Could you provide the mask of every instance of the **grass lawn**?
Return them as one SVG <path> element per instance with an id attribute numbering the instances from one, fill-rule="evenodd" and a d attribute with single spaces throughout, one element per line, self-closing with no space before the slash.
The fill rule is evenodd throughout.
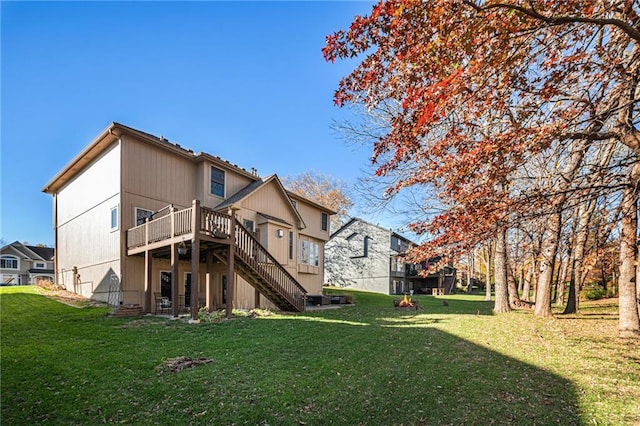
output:
<path id="1" fill-rule="evenodd" d="M 38 294 L 35 287 L 0 287 L 1 324 L 1 421 L 3 425 L 62 424 L 259 425 L 474 425 L 503 424 L 538 425 L 640 425 L 640 341 L 617 339 L 617 308 L 613 302 L 583 303 L 582 314 L 541 320 L 525 310 L 497 316 L 491 314 L 492 303 L 475 296 L 417 297 L 423 310 L 394 309 L 391 297 L 352 291 L 356 306 L 292 315 L 276 315 L 197 324 L 149 316 L 141 319 L 116 319 L 108 317 L 106 307 L 72 307 Z M 178 356 L 211 361 L 175 372 L 168 367 Z"/>

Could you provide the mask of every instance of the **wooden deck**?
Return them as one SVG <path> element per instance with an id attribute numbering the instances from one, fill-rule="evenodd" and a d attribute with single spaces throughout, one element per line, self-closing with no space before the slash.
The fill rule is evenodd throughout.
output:
<path id="1" fill-rule="evenodd" d="M 167 250 L 174 245 L 187 243 L 197 248 L 192 250 L 192 270 L 199 264 L 202 250 L 208 250 L 227 265 L 232 264 L 229 270 L 238 274 L 258 291 L 282 310 L 289 311 L 304 311 L 306 302 L 306 291 L 297 281 L 268 251 L 253 235 L 243 227 L 235 217 L 200 206 L 198 201 L 194 200 L 193 206 L 179 211 L 171 207 L 166 215 L 127 230 L 127 254 L 132 255 Z M 197 296 L 197 277 L 192 276 L 192 285 L 196 286 L 192 290 Z M 221 251 L 227 251 L 227 256 L 222 255 Z M 150 293 L 146 299 L 150 302 Z"/>
<path id="2" fill-rule="evenodd" d="M 133 255 L 169 245 L 169 244 L 192 240 L 197 232 L 199 240 L 218 241 L 226 244 L 230 243 L 231 216 L 207 208 L 196 205 L 182 210 L 170 209 L 167 215 L 152 220 L 127 230 L 127 255 Z"/>

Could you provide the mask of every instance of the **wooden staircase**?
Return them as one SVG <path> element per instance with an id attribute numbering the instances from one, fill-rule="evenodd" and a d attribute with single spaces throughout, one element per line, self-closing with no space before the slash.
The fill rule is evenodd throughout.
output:
<path id="1" fill-rule="evenodd" d="M 305 310 L 306 294 L 307 292 L 287 270 L 269 253 L 251 233 L 235 219 L 235 237 L 234 252 L 235 268 L 238 274 L 270 301 L 283 311 L 301 312 Z"/>

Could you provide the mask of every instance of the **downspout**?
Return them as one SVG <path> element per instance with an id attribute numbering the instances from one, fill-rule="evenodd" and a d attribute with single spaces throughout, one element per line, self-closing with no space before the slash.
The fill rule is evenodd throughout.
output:
<path id="1" fill-rule="evenodd" d="M 118 231 L 120 240 L 119 243 L 119 271 L 118 275 L 119 285 L 119 289 L 118 304 L 121 305 L 124 303 L 124 278 L 126 275 L 125 271 L 127 248 L 127 236 L 123 218 L 124 218 L 123 191 L 122 173 L 123 163 L 123 154 L 122 131 L 119 129 L 111 127 L 108 131 L 109 135 L 114 136 L 116 139 L 120 149 L 120 157 L 119 162 L 120 169 L 118 175 L 119 182 L 118 219 L 119 230 Z M 145 306 L 144 300 L 139 300 L 140 296 L 138 294 L 138 303 Z"/>
<path id="2" fill-rule="evenodd" d="M 59 285 L 58 278 L 59 269 L 58 268 L 59 264 L 58 260 L 59 256 L 58 249 L 59 245 L 58 244 L 58 222 L 57 211 L 58 213 L 57 204 L 57 194 L 55 193 L 51 195 L 53 195 L 53 219 L 54 241 L 54 262 L 55 280 L 54 284 Z"/>

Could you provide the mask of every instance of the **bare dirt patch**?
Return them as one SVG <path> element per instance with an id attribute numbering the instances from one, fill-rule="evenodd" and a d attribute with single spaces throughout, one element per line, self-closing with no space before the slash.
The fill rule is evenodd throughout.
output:
<path id="1" fill-rule="evenodd" d="M 159 372 L 160 374 L 167 373 L 173 373 L 181 371 L 185 369 L 194 367 L 212 362 L 214 360 L 204 357 L 198 358 L 194 358 L 183 356 L 179 356 L 181 357 L 172 358 L 165 360 L 163 364 L 158 367 Z"/>
<path id="2" fill-rule="evenodd" d="M 95 307 L 106 306 L 105 303 L 89 299 L 81 295 L 68 291 L 61 287 L 47 282 L 41 282 L 36 286 L 39 293 L 44 296 L 70 306 L 82 308 L 82 307 L 95 306 Z"/>

